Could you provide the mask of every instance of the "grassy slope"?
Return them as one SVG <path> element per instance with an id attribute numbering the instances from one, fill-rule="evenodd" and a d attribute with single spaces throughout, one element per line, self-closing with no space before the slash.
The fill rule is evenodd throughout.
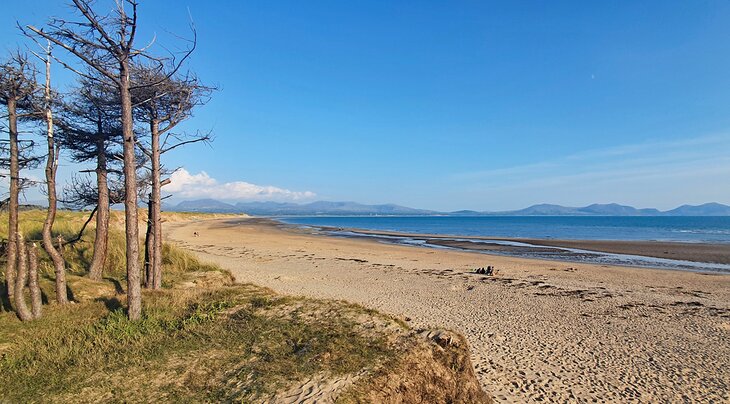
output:
<path id="1" fill-rule="evenodd" d="M 63 251 L 69 266 L 69 286 L 77 303 L 67 307 L 46 304 L 43 319 L 28 323 L 20 323 L 12 313 L 0 313 L 0 401 L 63 401 L 70 398 L 92 401 L 104 399 L 143 401 L 162 398 L 200 401 L 230 399 L 247 401 L 268 396 L 292 382 L 322 372 L 335 376 L 359 370 L 392 353 L 382 337 L 366 335 L 354 319 L 361 315 L 377 315 L 360 307 L 341 303 L 279 297 L 267 290 L 251 285 L 231 285 L 230 276 L 215 267 L 201 263 L 191 254 L 167 244 L 164 249 L 166 289 L 159 292 L 145 292 L 143 320 L 129 322 L 124 315 L 124 279 L 123 238 L 118 226 L 122 219 L 116 216 L 110 239 L 110 257 L 103 282 L 94 282 L 82 277 L 92 254 L 93 229 L 89 229 L 83 241 Z M 76 233 L 85 219 L 82 213 L 60 212 L 57 230 L 68 239 Z M 38 239 L 43 212 L 29 211 L 21 213 L 21 231 L 30 239 Z M 42 287 L 46 301 L 54 302 L 52 270 L 45 254 L 41 254 Z M 187 219 L 188 215 L 174 214 L 179 219 Z M 199 285 L 186 289 L 176 285 Z M 8 232 L 0 227 L 0 238 Z"/>
<path id="2" fill-rule="evenodd" d="M 110 230 L 108 248 L 108 257 L 104 270 L 104 274 L 109 277 L 119 279 L 124 277 L 125 271 L 125 241 L 123 232 L 124 222 L 123 211 L 112 211 L 110 219 Z M 73 274 L 84 275 L 92 259 L 93 253 L 94 227 L 96 221 L 92 220 L 87 227 L 81 240 L 63 251 L 69 273 Z M 41 257 L 41 272 L 52 273 L 52 264 L 40 247 L 41 231 L 45 217 L 45 211 L 36 210 L 20 211 L 20 230 L 26 239 L 38 241 L 39 250 Z M 62 235 L 66 241 L 75 238 L 88 217 L 89 212 L 75 212 L 59 210 L 54 228 L 54 235 Z M 170 274 L 174 275 L 179 272 L 185 272 L 193 262 L 193 256 L 165 243 L 163 258 Z M 163 212 L 163 218 L 168 221 L 179 221 L 221 216 L 191 213 Z M 7 220 L 0 220 L 0 239 L 7 239 Z M 146 220 L 146 210 L 140 210 L 140 224 Z M 196 261 L 193 265 L 202 265 Z M 143 230 L 140 235 L 145 235 Z M 145 248 L 141 243 L 140 248 Z"/>
<path id="3" fill-rule="evenodd" d="M 358 307 L 341 305 L 324 309 L 330 315 L 313 317 L 306 314 L 322 309 L 316 301 L 298 300 L 296 312 L 275 310 L 280 307 L 289 307 L 295 302 L 251 285 L 241 285 L 208 289 L 173 290 L 146 294 L 144 318 L 136 323 L 128 321 L 121 310 L 107 300 L 79 304 L 67 309 L 49 309 L 44 319 L 28 324 L 21 324 L 8 315 L 0 317 L 0 341 L 7 341 L 0 362 L 3 387 L 0 392 L 0 401 L 22 402 L 40 400 L 63 401 L 70 400 L 94 401 L 110 399 L 125 401 L 148 401 L 170 399 L 190 401 L 229 400 L 255 400 L 269 396 L 286 385 L 321 372 L 335 376 L 354 372 L 372 364 L 390 352 L 382 338 L 367 338 L 359 331 L 351 313 L 364 310 Z"/>
<path id="4" fill-rule="evenodd" d="M 356 305 L 333 301 L 283 297 L 255 285 L 234 285 L 230 274 L 216 267 L 199 262 L 191 253 L 167 244 L 164 248 L 164 290 L 143 292 L 143 319 L 130 323 L 123 311 L 125 279 L 123 225 L 121 212 L 113 212 L 108 260 L 103 281 L 95 282 L 83 277 L 92 255 L 93 225 L 81 241 L 63 251 L 69 267 L 68 281 L 75 303 L 62 307 L 55 305 L 51 264 L 41 249 L 41 285 L 46 303 L 43 318 L 22 324 L 12 312 L 0 312 L 0 402 L 182 401 L 187 402 L 231 401 L 252 402 L 277 400 L 311 379 L 331 380 L 359 374 L 338 393 L 340 402 L 384 402 L 399 397 L 398 402 L 420 402 L 430 398 L 445 402 L 489 402 L 474 378 L 464 340 L 452 347 L 426 338 L 418 338 L 400 321 Z M 73 237 L 86 219 L 83 213 L 60 212 L 57 229 L 67 240 Z M 21 230 L 29 239 L 38 239 L 44 215 L 40 210 L 21 213 Z M 167 221 L 198 219 L 207 215 L 174 213 L 166 216 Z M 7 222 L 0 222 L 0 238 L 7 234 Z"/>

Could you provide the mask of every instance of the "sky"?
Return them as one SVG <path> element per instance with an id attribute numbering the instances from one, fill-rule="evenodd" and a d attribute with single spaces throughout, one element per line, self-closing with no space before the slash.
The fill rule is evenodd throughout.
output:
<path id="1" fill-rule="evenodd" d="M 190 37 L 190 17 L 197 28 L 198 46 L 187 67 L 218 90 L 182 129 L 212 131 L 216 140 L 209 146 L 192 146 L 169 154 L 165 163 L 168 168 L 179 168 L 167 190 L 179 200 L 209 197 L 229 201 L 267 200 L 305 202 L 324 199 L 393 204 L 440 210 L 509 210 L 544 202 L 573 206 L 610 202 L 663 209 L 708 202 L 730 203 L 730 2 L 721 1 L 511 2 L 465 1 L 244 1 L 140 0 L 140 45 L 155 37 L 154 52 L 186 46 L 178 37 Z M 50 15 L 69 17 L 71 10 L 60 0 L 37 0 L 4 4 L 0 22 L 0 43 L 5 53 L 25 42 L 14 23 L 42 25 Z M 73 74 L 56 65 L 53 78 L 60 88 L 72 84 Z M 58 176 L 68 178 L 77 167 L 63 163 Z M 110 0 L 97 0 L 97 10 L 110 9 Z"/>

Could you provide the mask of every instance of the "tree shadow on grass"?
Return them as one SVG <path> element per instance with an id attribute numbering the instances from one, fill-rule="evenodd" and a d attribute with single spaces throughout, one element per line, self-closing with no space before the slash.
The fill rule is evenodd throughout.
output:
<path id="1" fill-rule="evenodd" d="M 114 285 L 115 291 L 115 293 L 121 295 L 121 294 L 125 294 L 125 292 L 119 280 L 109 277 L 103 278 L 103 279 L 110 282 Z"/>
<path id="2" fill-rule="evenodd" d="M 66 294 L 69 301 L 75 302 L 76 300 L 73 292 L 67 283 L 66 288 Z"/>
<path id="3" fill-rule="evenodd" d="M 5 282 L 4 280 L 0 282 L 0 309 L 3 311 L 12 311 L 12 307 L 7 293 Z"/>
<path id="4" fill-rule="evenodd" d="M 124 308 L 120 300 L 115 297 L 110 298 L 108 297 L 101 297 L 94 300 L 104 303 L 105 307 L 111 312 Z"/>

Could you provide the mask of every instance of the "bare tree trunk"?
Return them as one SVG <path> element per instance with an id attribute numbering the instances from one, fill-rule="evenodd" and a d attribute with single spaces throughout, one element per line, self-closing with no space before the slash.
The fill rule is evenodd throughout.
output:
<path id="1" fill-rule="evenodd" d="M 11 301 L 14 299 L 14 292 L 17 268 L 18 256 L 18 252 L 17 241 L 18 237 L 19 181 L 19 156 L 16 101 L 15 99 L 9 99 L 7 103 L 9 131 L 10 167 L 9 173 L 10 177 L 8 211 L 9 211 L 6 277 L 8 296 Z"/>
<path id="2" fill-rule="evenodd" d="M 46 165 L 46 178 L 48 185 L 48 199 L 49 205 L 42 232 L 42 242 L 44 249 L 50 257 L 54 265 L 56 292 L 56 299 L 59 304 L 64 304 L 68 303 L 66 276 L 65 275 L 65 261 L 61 253 L 60 249 L 56 249 L 53 243 L 51 231 L 56 215 L 57 203 L 55 187 L 55 170 L 56 163 L 53 154 L 55 153 L 50 151 L 54 149 L 53 140 L 49 138 L 49 161 L 52 166 Z"/>
<path id="3" fill-rule="evenodd" d="M 129 64 L 128 59 L 123 59 L 120 63 L 120 83 L 119 87 L 121 99 L 121 118 L 123 137 L 123 144 L 125 195 L 125 216 L 127 284 L 128 316 L 130 320 L 136 320 L 141 318 L 141 311 L 142 307 L 139 262 L 139 248 L 138 225 L 136 169 L 135 148 L 135 136 L 133 130 L 133 122 L 130 86 Z"/>
<path id="4" fill-rule="evenodd" d="M 17 316 L 23 321 L 28 321 L 33 319 L 33 317 L 27 306 L 24 295 L 25 287 L 28 281 L 27 261 L 28 257 L 25 242 L 21 234 L 17 234 L 18 257 L 17 274 L 14 292 L 15 296 L 14 303 Z"/>
<path id="5" fill-rule="evenodd" d="M 29 267 L 29 279 L 28 284 L 31 297 L 31 309 L 33 318 L 36 319 L 42 317 L 42 296 L 38 281 L 38 268 L 37 247 L 35 243 L 33 243 L 27 248 Z"/>
<path id="6" fill-rule="evenodd" d="M 97 166 L 96 171 L 98 196 L 96 218 L 96 226 L 93 256 L 89 271 L 89 278 L 96 280 L 101 280 L 106 260 L 108 248 L 108 239 L 110 207 L 107 171 L 106 154 L 104 144 L 104 139 L 102 135 L 101 120 L 98 124 L 97 157 Z"/>
<path id="7" fill-rule="evenodd" d="M 162 243 L 161 210 L 161 173 L 159 131 L 159 122 L 153 119 L 151 123 L 151 145 L 152 153 L 151 160 L 152 170 L 151 193 L 150 199 L 152 216 L 151 220 L 153 232 L 153 246 L 152 250 L 153 254 L 152 260 L 153 276 L 153 289 L 160 289 L 162 277 Z"/>
<path id="8" fill-rule="evenodd" d="M 46 61 L 45 106 L 45 119 L 47 127 L 47 142 L 48 154 L 45 169 L 45 174 L 47 186 L 48 204 L 47 212 L 42 231 L 42 243 L 45 250 L 53 262 L 55 272 L 56 284 L 56 296 L 58 304 L 64 304 L 68 303 L 65 272 L 65 261 L 60 252 L 54 247 L 52 237 L 52 228 L 54 223 L 57 210 L 57 200 L 55 179 L 58 165 L 57 154 L 54 137 L 53 115 L 51 109 L 50 76 L 50 53 Z"/>
<path id="9" fill-rule="evenodd" d="M 130 89 L 130 66 L 132 58 L 145 58 L 159 62 L 160 66 L 165 67 L 166 59 L 152 57 L 145 49 L 135 49 L 133 45 L 137 31 L 137 0 L 116 1 L 117 6 L 110 16 L 99 16 L 92 9 L 93 0 L 73 0 L 73 4 L 87 22 L 83 23 L 73 23 L 62 19 L 52 20 L 47 31 L 31 26 L 27 26 L 32 32 L 59 46 L 80 59 L 91 68 L 97 71 L 114 82 L 119 92 L 121 107 L 121 122 L 122 126 L 125 194 L 125 218 L 128 316 L 131 321 L 141 318 L 142 308 L 139 262 L 139 243 L 136 165 L 135 150 L 136 146 L 133 128 L 133 113 Z M 191 46 L 165 76 L 165 80 L 173 77 L 186 59 L 194 51 L 196 42 L 194 38 Z M 115 60 L 119 69 L 110 69 L 109 60 Z M 127 13 L 126 7 L 131 8 L 131 14 Z M 162 83 L 157 81 L 151 85 Z"/>
<path id="10" fill-rule="evenodd" d="M 52 261 L 54 266 L 56 290 L 56 299 L 59 304 L 64 304 L 68 303 L 65 270 L 65 261 L 60 250 L 55 248 L 53 241 L 51 230 L 56 217 L 57 203 L 55 185 L 55 180 L 56 164 L 54 154 L 51 150 L 54 150 L 53 140 L 49 136 L 49 156 L 46 168 L 46 178 L 48 185 L 48 200 L 49 204 L 46 217 L 42 231 L 42 242 L 44 249 L 48 254 Z"/>
<path id="11" fill-rule="evenodd" d="M 152 216 L 152 206 L 151 193 L 148 202 L 148 215 L 145 239 L 144 272 L 145 270 L 145 288 L 152 288 L 154 283 L 154 273 L 152 263 L 152 259 L 153 255 L 152 251 L 154 247 L 154 242 L 153 238 L 154 236 Z"/>

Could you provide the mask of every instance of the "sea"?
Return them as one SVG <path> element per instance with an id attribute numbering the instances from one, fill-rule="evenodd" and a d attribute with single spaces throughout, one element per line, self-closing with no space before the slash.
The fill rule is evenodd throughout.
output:
<path id="1" fill-rule="evenodd" d="M 459 240 L 458 236 L 472 236 L 504 238 L 646 241 L 658 241 L 727 244 L 730 249 L 730 217 L 703 217 L 621 216 L 476 216 L 472 217 L 450 216 L 411 216 L 405 217 L 377 216 L 315 216 L 311 217 L 288 217 L 276 219 L 288 224 L 322 229 L 330 235 L 348 237 L 372 237 L 372 235 L 359 233 L 352 229 L 419 234 L 451 235 L 453 240 Z M 719 272 L 730 272 L 730 264 L 706 263 L 589 251 L 567 248 L 558 248 L 566 254 L 550 254 L 530 244 L 493 240 L 481 240 L 485 242 L 525 247 L 507 252 L 496 252 L 503 255 L 516 255 L 531 258 L 552 259 L 616 265 L 624 265 L 668 269 Z M 447 248 L 430 245 L 421 238 L 405 236 L 375 236 L 381 241 L 390 243 L 414 245 L 436 248 Z"/>

